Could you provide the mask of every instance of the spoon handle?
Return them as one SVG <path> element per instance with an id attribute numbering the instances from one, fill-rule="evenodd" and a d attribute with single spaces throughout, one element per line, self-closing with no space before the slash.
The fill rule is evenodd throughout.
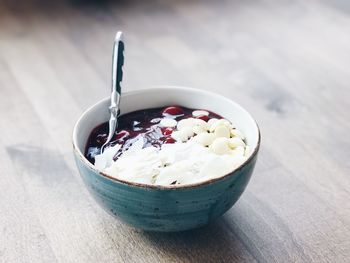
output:
<path id="1" fill-rule="evenodd" d="M 115 132 L 118 127 L 118 120 L 119 108 L 121 93 L 121 85 L 123 74 L 122 67 L 124 63 L 124 44 L 122 38 L 123 33 L 120 30 L 116 35 L 114 42 L 113 48 L 112 61 L 112 78 L 111 97 L 111 101 L 109 109 L 110 111 L 109 128 L 109 132 L 108 137 L 105 143 L 101 148 L 101 152 L 103 152 L 104 148 L 111 140 Z"/>
<path id="2" fill-rule="evenodd" d="M 121 91 L 121 84 L 123 76 L 122 65 L 123 67 L 124 61 L 124 49 L 123 34 L 120 30 L 116 35 L 114 42 L 112 62 L 112 92 L 115 91 L 119 93 L 120 95 Z"/>
<path id="3" fill-rule="evenodd" d="M 113 114 L 115 118 L 117 117 L 119 109 L 119 105 L 121 93 L 121 84 L 123 76 L 122 65 L 123 67 L 124 61 L 124 44 L 122 40 L 122 35 L 123 35 L 121 31 L 119 31 L 116 35 L 114 42 L 112 60 L 112 76 L 111 99 L 111 103 L 110 108 L 111 114 Z"/>

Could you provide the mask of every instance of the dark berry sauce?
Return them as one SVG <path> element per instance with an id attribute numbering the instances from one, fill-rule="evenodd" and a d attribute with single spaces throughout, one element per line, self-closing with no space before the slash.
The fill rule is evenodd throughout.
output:
<path id="1" fill-rule="evenodd" d="M 137 140 L 142 136 L 144 143 L 143 147 L 153 146 L 159 148 L 166 143 L 175 143 L 175 140 L 170 136 L 175 128 L 163 127 L 159 125 L 161 119 L 165 117 L 174 119 L 177 121 L 192 117 L 192 112 L 197 109 L 193 109 L 177 106 L 168 106 L 170 107 L 148 109 L 131 112 L 120 116 L 118 119 L 118 128 L 115 133 L 113 138 L 110 143 L 111 147 L 117 144 L 123 145 L 114 158 L 115 160 Z M 101 147 L 105 142 L 108 136 L 108 121 L 94 128 L 90 135 L 86 145 L 85 154 L 86 158 L 93 164 L 95 155 L 100 154 Z M 204 115 L 196 117 L 205 121 L 207 121 L 211 118 L 222 118 L 221 116 L 207 110 L 209 116 Z"/>

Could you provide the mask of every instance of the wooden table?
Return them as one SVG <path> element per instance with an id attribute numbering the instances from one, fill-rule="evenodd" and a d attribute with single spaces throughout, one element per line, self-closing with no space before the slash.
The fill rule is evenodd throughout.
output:
<path id="1" fill-rule="evenodd" d="M 0 262 L 270 262 L 350 262 L 350 116 L 350 3 L 344 0 L 302 1 L 122 1 L 115 3 L 104 1 L 75 1 L 8 1 L 0 3 L 0 118 L 1 122 L 0 149 L 1 166 L 0 187 Z M 191 86 L 220 93 L 238 102 L 249 110 L 258 121 L 262 132 L 261 152 L 255 172 L 247 189 L 237 204 L 218 221 L 204 228 L 187 232 L 170 234 L 148 233 L 130 228 L 102 211 L 86 190 L 74 164 L 71 148 L 71 134 L 74 123 L 85 108 L 109 94 L 111 51 L 114 34 L 119 28 L 126 34 L 125 90 L 144 88 L 153 84 L 171 84 Z"/>

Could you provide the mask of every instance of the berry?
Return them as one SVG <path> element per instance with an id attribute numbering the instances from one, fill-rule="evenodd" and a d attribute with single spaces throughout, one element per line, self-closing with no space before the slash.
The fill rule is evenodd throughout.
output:
<path id="1" fill-rule="evenodd" d="M 175 106 L 172 106 L 165 108 L 162 113 L 164 115 L 174 115 L 174 116 L 183 114 L 183 110 L 179 107 Z"/>
<path id="2" fill-rule="evenodd" d="M 166 138 L 164 142 L 167 143 L 175 143 L 175 139 L 171 138 L 173 137 L 170 137 Z"/>
<path id="3" fill-rule="evenodd" d="M 162 134 L 165 135 L 171 135 L 173 131 L 173 129 L 169 128 L 162 128 L 161 131 L 162 129 Z"/>
<path id="4" fill-rule="evenodd" d="M 202 116 L 197 116 L 196 119 L 200 119 L 206 122 L 210 119 L 209 116 L 205 115 L 200 115 Z"/>

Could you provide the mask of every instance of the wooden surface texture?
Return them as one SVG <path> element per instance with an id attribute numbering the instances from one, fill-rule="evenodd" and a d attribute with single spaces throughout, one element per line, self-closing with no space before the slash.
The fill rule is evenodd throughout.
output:
<path id="1" fill-rule="evenodd" d="M 230 1 L 31 1 L 0 1 L 0 262 L 269 262 L 350 262 L 350 2 L 345 0 L 277 1 L 268 0 Z M 110 85 L 111 51 L 114 34 L 119 28 L 125 32 L 126 40 L 125 79 L 123 89 L 130 90 L 144 88 L 154 84 L 184 85 L 214 91 L 235 100 L 251 112 L 260 125 L 262 136 L 261 152 L 255 172 L 247 189 L 235 206 L 216 222 L 206 227 L 188 232 L 167 234 L 149 233 L 130 228 L 102 211 L 86 190 L 74 164 L 71 146 L 71 136 L 73 125 L 83 110 L 108 94 Z"/>

